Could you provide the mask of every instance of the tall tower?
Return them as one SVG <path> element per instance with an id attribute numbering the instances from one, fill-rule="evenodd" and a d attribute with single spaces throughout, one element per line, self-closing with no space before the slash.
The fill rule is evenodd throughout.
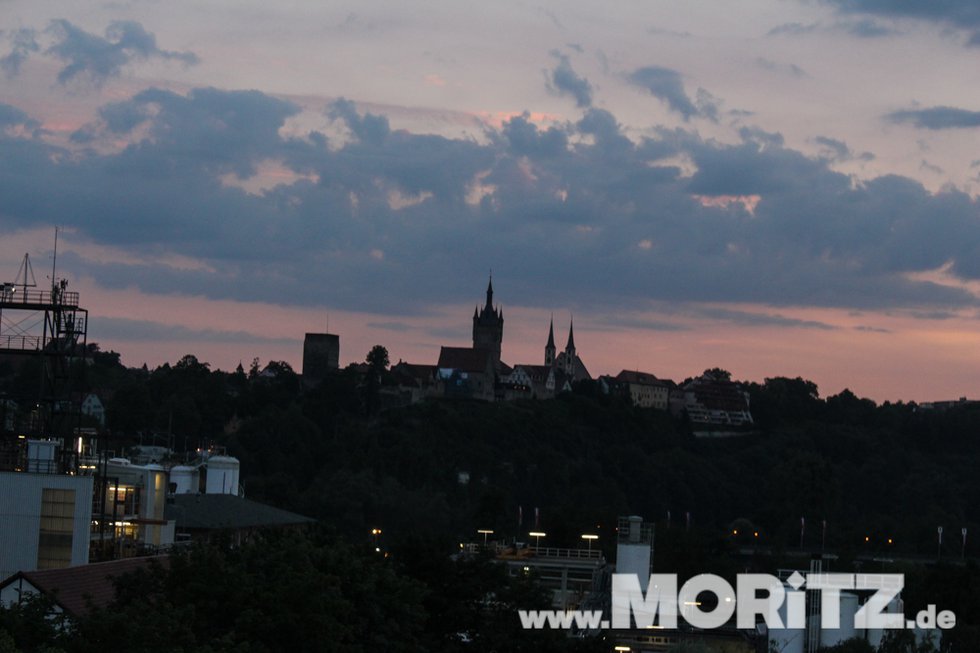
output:
<path id="1" fill-rule="evenodd" d="M 547 343 L 545 349 L 545 366 L 551 366 L 555 363 L 556 353 L 556 347 L 554 339 L 553 326 L 553 316 L 549 328 L 549 334 Z"/>
<path id="2" fill-rule="evenodd" d="M 574 373 L 576 352 L 573 333 L 573 321 L 570 320 L 569 334 L 566 346 L 564 352 L 564 362 L 565 372 L 570 375 Z"/>
<path id="3" fill-rule="evenodd" d="M 495 367 L 499 368 L 500 364 L 503 326 L 504 321 L 502 311 L 493 306 L 493 299 L 492 276 L 486 292 L 486 303 L 482 310 L 475 309 L 473 320 L 473 347 L 490 351 L 492 356 Z"/>

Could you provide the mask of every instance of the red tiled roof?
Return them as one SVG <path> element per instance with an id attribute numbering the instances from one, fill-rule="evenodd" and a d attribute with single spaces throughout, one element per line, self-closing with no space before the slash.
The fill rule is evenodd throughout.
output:
<path id="1" fill-rule="evenodd" d="M 152 560 L 164 566 L 169 566 L 169 556 L 154 556 L 130 558 L 113 561 L 88 564 L 58 569 L 19 572 L 2 583 L 0 587 L 5 587 L 22 578 L 54 601 L 70 616 L 81 616 L 87 613 L 90 605 L 98 608 L 108 606 L 115 597 L 114 578 L 149 566 Z"/>

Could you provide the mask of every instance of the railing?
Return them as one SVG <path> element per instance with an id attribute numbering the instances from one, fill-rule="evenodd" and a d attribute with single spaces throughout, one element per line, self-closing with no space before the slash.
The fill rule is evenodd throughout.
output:
<path id="1" fill-rule="evenodd" d="M 14 351 L 37 351 L 41 349 L 41 337 L 29 335 L 8 335 L 4 336 L 0 336 L 0 349 Z"/>
<path id="2" fill-rule="evenodd" d="M 79 307 L 79 293 L 75 291 L 64 291 L 60 290 L 52 291 L 25 289 L 21 287 L 5 286 L 0 287 L 0 306 L 15 306 L 19 304 L 36 304 L 51 305 L 58 304 L 68 307 Z"/>
<path id="3" fill-rule="evenodd" d="M 598 560 L 602 559 L 602 555 L 601 550 L 597 549 L 562 548 L 554 547 L 549 547 L 529 546 L 533 556 L 538 557 L 570 558 L 581 559 L 591 559 Z"/>

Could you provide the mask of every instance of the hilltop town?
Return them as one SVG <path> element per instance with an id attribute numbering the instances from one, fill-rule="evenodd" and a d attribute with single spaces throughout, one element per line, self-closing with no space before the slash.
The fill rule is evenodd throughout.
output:
<path id="1" fill-rule="evenodd" d="M 698 433 L 720 435 L 746 432 L 753 424 L 748 395 L 724 370 L 713 369 L 679 384 L 639 370 L 623 370 L 618 375 L 592 377 L 575 343 L 573 321 L 569 322 L 566 344 L 560 352 L 556 346 L 553 318 L 549 324 L 541 362 L 508 364 L 501 359 L 504 330 L 503 309 L 494 304 L 493 279 L 488 282 L 484 304 L 474 308 L 472 320 L 472 343 L 471 347 L 441 346 L 436 363 L 414 363 L 398 360 L 379 381 L 380 406 L 386 408 L 409 405 L 431 398 L 444 397 L 487 401 L 544 400 L 572 391 L 577 384 L 593 384 L 602 394 L 624 396 L 637 407 L 667 411 L 690 420 Z M 304 343 L 302 375 L 306 383 L 319 383 L 339 365 L 340 335 L 307 332 Z M 366 362 L 354 367 L 364 374 L 370 372 L 370 364 Z"/>

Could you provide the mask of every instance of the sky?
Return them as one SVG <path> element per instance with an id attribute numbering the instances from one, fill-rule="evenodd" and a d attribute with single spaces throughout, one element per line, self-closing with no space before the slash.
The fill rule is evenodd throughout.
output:
<path id="1" fill-rule="evenodd" d="M 473 307 L 482 303 L 489 273 L 505 317 L 502 359 L 509 363 L 541 363 L 551 316 L 561 349 L 572 319 L 578 352 L 594 376 L 633 368 L 678 381 L 719 366 L 743 381 L 798 375 L 816 382 L 823 397 L 848 389 L 876 400 L 925 401 L 975 396 L 980 375 L 980 7 L 975 0 L 744 0 L 736 4 L 704 0 L 417 2 L 372 1 L 124 0 L 105 2 L 0 0 L 0 281 L 13 281 L 25 251 L 46 284 L 59 228 L 57 268 L 90 311 L 89 340 L 121 353 L 127 365 L 172 363 L 189 352 L 223 370 L 257 358 L 301 365 L 303 333 L 328 331 L 341 335 L 341 363 L 362 360 L 373 344 L 385 344 L 393 361 L 436 363 L 440 346 L 469 344 Z"/>

